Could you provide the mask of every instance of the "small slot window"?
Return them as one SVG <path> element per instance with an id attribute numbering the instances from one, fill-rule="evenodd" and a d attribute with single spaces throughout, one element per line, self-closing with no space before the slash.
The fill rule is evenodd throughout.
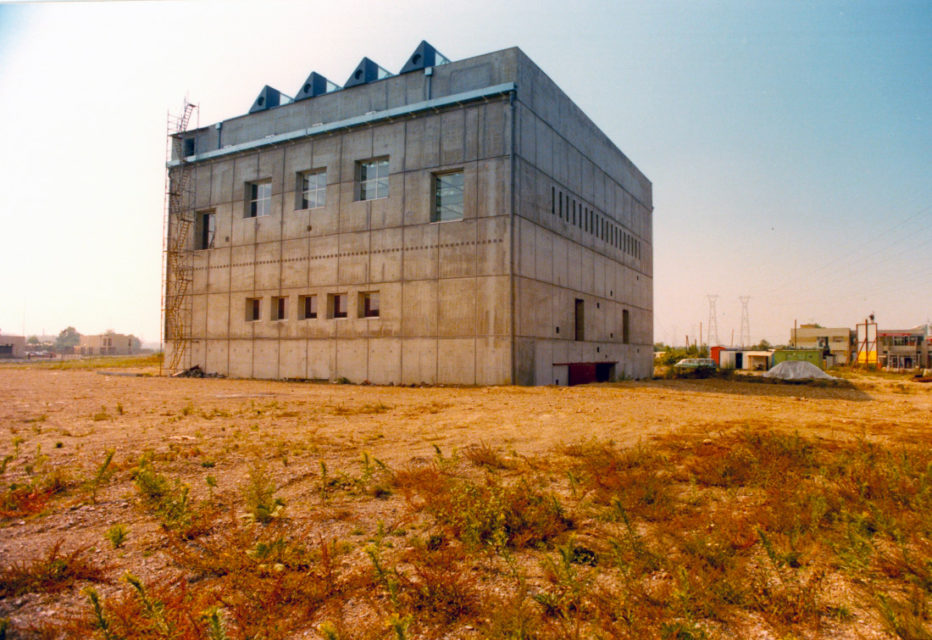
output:
<path id="1" fill-rule="evenodd" d="M 261 298 L 246 298 L 245 303 L 245 320 L 248 322 L 252 322 L 259 321 L 261 316 Z"/>
<path id="2" fill-rule="evenodd" d="M 299 297 L 299 304 L 301 311 L 301 319 L 317 319 L 317 295 L 306 295 Z"/>
<path id="3" fill-rule="evenodd" d="M 380 313 L 380 297 L 378 291 L 360 293 L 359 305 L 360 317 L 372 318 L 379 317 Z"/>

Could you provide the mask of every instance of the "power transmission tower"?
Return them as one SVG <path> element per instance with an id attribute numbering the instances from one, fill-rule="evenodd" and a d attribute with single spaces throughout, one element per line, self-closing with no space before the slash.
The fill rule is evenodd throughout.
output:
<path id="1" fill-rule="evenodd" d="M 713 294 L 708 294 L 707 296 L 709 303 L 708 341 L 708 344 L 710 348 L 714 345 L 719 345 L 719 339 L 717 331 L 717 319 L 716 302 L 719 295 Z"/>
<path id="2" fill-rule="evenodd" d="M 746 347 L 750 345 L 750 330 L 748 304 L 751 296 L 738 296 L 742 306 L 742 310 L 740 330 L 740 343 L 742 347 Z"/>

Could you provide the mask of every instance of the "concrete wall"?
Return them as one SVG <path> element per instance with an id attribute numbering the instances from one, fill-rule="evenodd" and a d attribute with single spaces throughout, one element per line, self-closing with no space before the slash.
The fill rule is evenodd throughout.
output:
<path id="1" fill-rule="evenodd" d="M 566 384 L 568 380 L 567 362 L 615 362 L 615 377 L 649 377 L 653 372 L 652 259 L 652 195 L 650 182 L 572 102 L 553 82 L 523 54 L 519 54 L 515 141 L 516 220 L 515 224 L 516 354 L 516 381 L 527 384 Z M 575 340 L 575 300 L 583 300 L 584 318 L 583 340 Z M 627 310 L 628 334 L 625 342 L 623 319 Z"/>
<path id="2" fill-rule="evenodd" d="M 25 358 L 25 352 L 26 338 L 23 336 L 0 335 L 0 346 L 4 347 L 0 353 L 0 358 Z"/>
<path id="3" fill-rule="evenodd" d="M 81 335 L 79 344 L 74 350 L 81 355 L 128 355 L 134 353 L 134 340 L 133 336 L 111 333 L 106 334 L 90 335 Z"/>
<path id="4" fill-rule="evenodd" d="M 419 383 L 497 384 L 511 382 L 509 278 L 510 268 L 510 112 L 507 102 L 501 100 L 464 106 L 412 119 L 317 137 L 196 165 L 194 177 L 196 212 L 216 214 L 214 248 L 194 251 L 191 305 L 192 341 L 184 366 L 199 364 L 208 371 L 237 377 L 334 379 L 344 377 L 352 381 Z M 430 223 L 433 174 L 462 169 L 464 176 L 464 218 L 459 221 Z M 370 201 L 355 200 L 356 162 L 377 157 L 389 157 L 389 197 Z M 297 173 L 313 169 L 327 170 L 326 207 L 297 209 Z M 247 217 L 246 183 L 272 179 L 271 216 Z M 359 294 L 379 292 L 380 317 L 360 318 Z M 347 293 L 348 318 L 326 318 L 328 295 Z M 300 297 L 317 295 L 318 319 L 300 319 Z M 247 321 L 246 299 L 260 299 L 260 320 Z M 285 297 L 285 319 L 272 320 L 273 298 Z"/>

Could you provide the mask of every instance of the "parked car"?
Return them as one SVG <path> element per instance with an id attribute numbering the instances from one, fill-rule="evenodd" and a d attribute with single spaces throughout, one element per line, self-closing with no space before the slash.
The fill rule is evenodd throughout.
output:
<path id="1" fill-rule="evenodd" d="M 714 360 L 710 358 L 685 358 L 677 362 L 674 366 L 675 369 L 682 371 L 692 371 L 704 369 L 715 369 L 716 365 Z"/>

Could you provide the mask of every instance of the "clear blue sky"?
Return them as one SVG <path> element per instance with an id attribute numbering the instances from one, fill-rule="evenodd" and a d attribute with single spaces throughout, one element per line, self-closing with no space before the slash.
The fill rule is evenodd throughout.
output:
<path id="1" fill-rule="evenodd" d="M 794 320 L 849 327 L 874 311 L 882 327 L 914 326 L 932 317 L 932 3 L 901 0 L 886 2 L 564 2 L 270 2 L 124 2 L 0 5 L 0 176 L 0 260 L 4 293 L 0 302 L 0 330 L 9 333 L 56 333 L 69 324 L 88 334 L 111 329 L 158 340 L 166 110 L 178 110 L 186 94 L 200 105 L 203 125 L 244 113 L 265 83 L 292 94 L 312 69 L 342 83 L 364 54 L 396 73 L 420 39 L 427 39 L 449 58 L 459 59 L 515 45 L 521 47 L 651 179 L 654 185 L 655 340 L 680 343 L 709 321 L 706 294 L 718 294 L 718 335 L 726 345 L 739 330 L 739 295 L 750 295 L 751 338 L 785 342 Z"/>

